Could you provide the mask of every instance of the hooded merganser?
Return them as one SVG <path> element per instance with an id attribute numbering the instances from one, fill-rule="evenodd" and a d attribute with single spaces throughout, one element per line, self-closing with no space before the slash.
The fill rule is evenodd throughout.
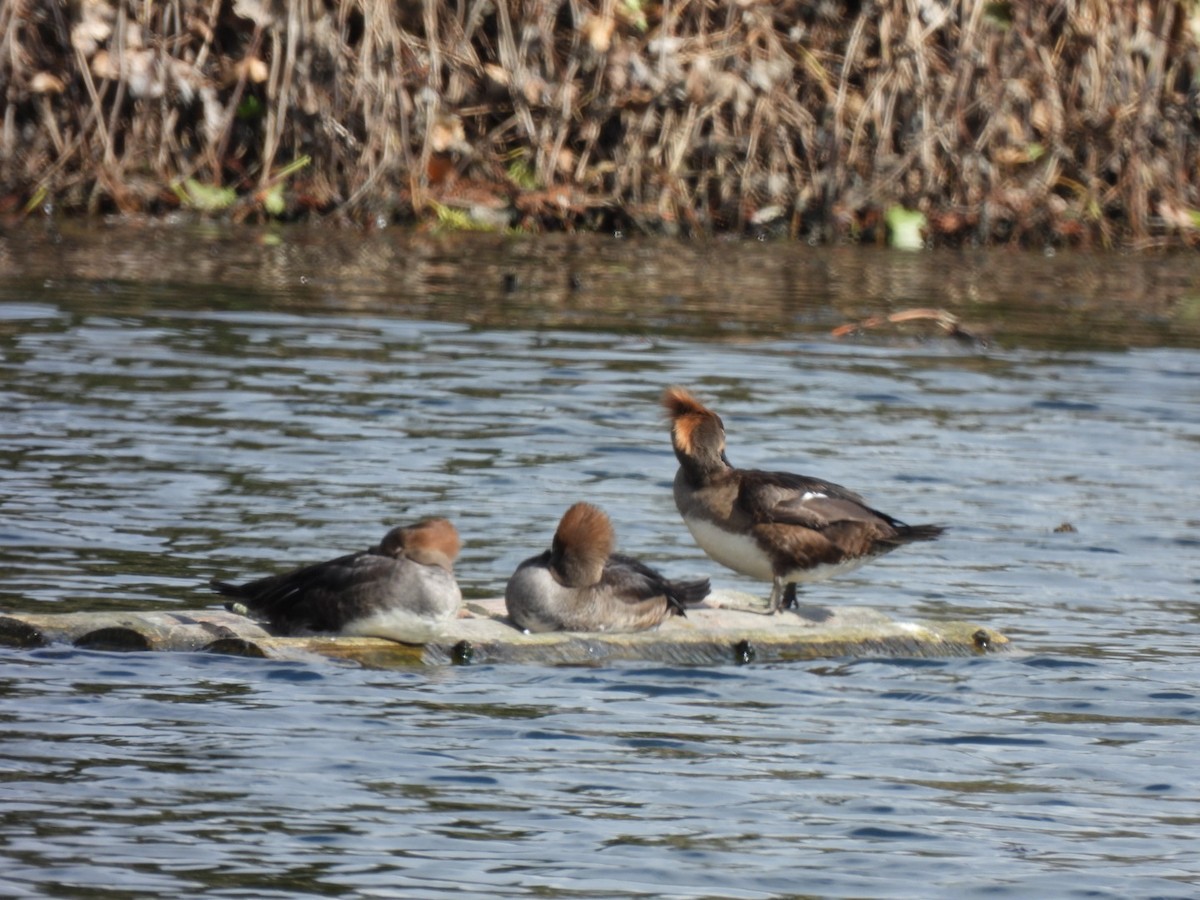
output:
<path id="1" fill-rule="evenodd" d="M 232 609 L 262 615 L 271 625 L 287 633 L 334 632 L 346 635 L 374 636 L 415 643 L 426 641 L 443 625 L 457 616 L 463 599 L 452 570 L 461 545 L 455 526 L 444 518 L 426 518 L 414 524 L 391 529 L 377 545 L 367 550 L 239 585 L 213 580 L 210 585 L 223 594 L 243 602 L 227 604 Z"/>
<path id="2" fill-rule="evenodd" d="M 819 581 L 847 572 L 908 542 L 934 540 L 945 531 L 940 525 L 907 525 L 871 507 L 856 493 L 827 481 L 788 473 L 736 469 L 725 455 L 725 432 L 722 419 L 683 388 L 674 385 L 664 392 L 662 402 L 672 422 L 672 443 L 680 466 L 674 481 L 674 497 L 681 516 L 699 546 L 715 561 L 742 574 L 773 582 L 768 611 L 796 607 L 796 583 Z"/>
<path id="3" fill-rule="evenodd" d="M 637 559 L 613 553 L 615 535 L 608 516 L 595 505 L 579 502 L 569 508 L 560 521 L 550 549 L 521 563 L 507 583 L 505 598 L 511 621 L 525 632 L 570 631 L 630 632 L 654 628 L 670 615 L 684 615 L 684 606 L 701 601 L 709 592 L 709 579 L 682 581 L 669 580 Z"/>

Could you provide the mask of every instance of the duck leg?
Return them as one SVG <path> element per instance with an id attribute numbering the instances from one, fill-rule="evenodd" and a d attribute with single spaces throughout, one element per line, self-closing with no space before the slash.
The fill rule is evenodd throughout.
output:
<path id="1" fill-rule="evenodd" d="M 797 588 L 797 582 L 789 582 L 786 586 L 782 598 L 781 609 L 788 610 L 794 610 L 798 609 Z"/>
<path id="2" fill-rule="evenodd" d="M 773 587 L 768 602 L 767 615 L 776 615 L 780 610 L 784 602 L 786 591 L 785 585 L 780 577 L 773 578 Z"/>

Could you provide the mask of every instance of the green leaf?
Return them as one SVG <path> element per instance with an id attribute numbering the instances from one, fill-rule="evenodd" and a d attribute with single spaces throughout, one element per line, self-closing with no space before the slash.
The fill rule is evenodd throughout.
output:
<path id="1" fill-rule="evenodd" d="M 261 118 L 265 112 L 265 106 L 258 97 L 251 94 L 244 97 L 238 107 L 236 113 L 237 118 L 241 120 L 252 120 Z"/>
<path id="2" fill-rule="evenodd" d="M 180 185 L 176 183 L 173 187 L 176 194 L 184 205 L 200 211 L 212 212 L 225 210 L 234 204 L 237 199 L 236 192 L 231 188 L 222 188 L 203 184 L 190 177 Z"/>
<path id="3" fill-rule="evenodd" d="M 48 194 L 48 190 L 44 185 L 40 185 L 34 193 L 23 209 L 25 214 L 31 213 L 40 207 Z"/>
<path id="4" fill-rule="evenodd" d="M 525 158 L 521 156 L 512 160 L 507 167 L 507 175 L 512 182 L 523 190 L 537 190 L 540 186 L 533 167 L 529 165 Z"/>
<path id="5" fill-rule="evenodd" d="M 286 208 L 283 190 L 283 186 L 281 182 L 277 182 L 267 189 L 262 198 L 262 204 L 267 213 L 277 217 L 283 214 Z"/>
<path id="6" fill-rule="evenodd" d="M 308 154 L 297 158 L 276 172 L 273 177 L 278 180 L 286 178 L 306 167 L 311 163 L 312 159 Z"/>
<path id="7" fill-rule="evenodd" d="M 643 6 L 642 0 L 624 0 L 623 5 L 625 9 L 627 18 L 639 31 L 645 32 L 648 27 L 648 21 Z"/>
<path id="8" fill-rule="evenodd" d="M 1001 2 L 985 2 L 983 8 L 983 15 L 985 20 L 1006 31 L 1013 25 L 1014 17 L 1012 3 L 1001 0 Z"/>
<path id="9" fill-rule="evenodd" d="M 884 216 L 888 230 L 889 242 L 892 247 L 899 249 L 920 250 L 924 245 L 922 232 L 928 222 L 922 212 L 909 210 L 900 205 L 893 205 L 886 210 Z"/>
<path id="10" fill-rule="evenodd" d="M 439 230 L 448 231 L 480 231 L 493 230 L 482 227 L 471 218 L 468 212 L 435 202 L 430 203 L 436 214 Z"/>

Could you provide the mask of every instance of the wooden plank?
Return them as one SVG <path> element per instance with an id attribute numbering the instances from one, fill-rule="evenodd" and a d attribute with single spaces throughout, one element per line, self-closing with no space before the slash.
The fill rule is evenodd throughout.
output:
<path id="1" fill-rule="evenodd" d="M 690 609 L 686 618 L 672 617 L 656 630 L 629 634 L 589 633 L 523 634 L 506 621 L 503 600 L 467 601 L 463 615 L 431 642 L 419 647 L 381 639 L 325 635 L 277 636 L 252 620 L 218 608 L 175 612 L 0 613 L 0 645 L 31 648 L 60 643 L 98 650 L 202 651 L 288 659 L 323 657 L 350 661 L 376 669 L 429 664 L 510 663 L 537 664 L 582 664 L 621 660 L 637 660 L 690 665 L 876 656 L 913 657 L 955 657 L 1009 650 L 1009 642 L 999 631 L 965 622 L 900 622 L 872 609 L 809 607 L 775 616 L 764 615 L 762 600 L 739 592 L 715 591 L 703 605 Z"/>

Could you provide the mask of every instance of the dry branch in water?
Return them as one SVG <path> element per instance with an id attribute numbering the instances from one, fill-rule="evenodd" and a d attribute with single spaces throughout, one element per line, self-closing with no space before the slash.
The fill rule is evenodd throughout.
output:
<path id="1" fill-rule="evenodd" d="M 874 316 L 858 322 L 841 325 L 832 330 L 831 336 L 839 338 L 860 333 L 864 330 L 915 322 L 932 323 L 945 335 L 966 343 L 978 344 L 987 342 L 987 338 L 975 330 L 966 328 L 958 317 L 944 309 L 930 308 L 911 308 L 883 316 Z"/>
<path id="2" fill-rule="evenodd" d="M 884 210 L 897 205 L 924 213 L 928 238 L 937 242 L 1142 243 L 1168 236 L 1191 242 L 1198 223 L 1197 48 L 1186 0 L 1054 0 L 1038 3 L 989 2 L 682 0 L 465 0 L 420 4 L 364 0 L 163 0 L 80 0 L 71 4 L 10 0 L 0 7 L 0 80 L 7 92 L 0 133 L 0 213 L 48 203 L 73 212 L 160 212 L 182 204 L 243 216 L 328 214 L 371 223 L 417 219 L 527 228 L 636 228 L 658 232 L 780 232 L 816 240 L 880 238 Z"/>

